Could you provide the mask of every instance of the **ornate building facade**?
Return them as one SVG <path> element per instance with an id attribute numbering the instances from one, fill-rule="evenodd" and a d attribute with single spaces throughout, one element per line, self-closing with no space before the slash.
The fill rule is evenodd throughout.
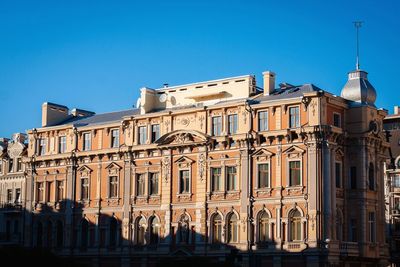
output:
<path id="1" fill-rule="evenodd" d="M 311 84 L 296 86 L 285 83 L 275 86 L 275 73 L 263 72 L 263 88 L 257 87 L 254 75 L 249 75 L 158 89 L 142 88 L 136 109 L 100 114 L 45 102 L 42 107 L 42 126 L 28 131 L 29 144 L 27 149 L 26 202 L 24 246 L 46 247 L 63 256 L 76 256 L 91 264 L 114 263 L 124 266 L 152 265 L 164 257 L 205 256 L 221 262 L 228 255 L 235 255 L 234 263 L 243 266 L 287 266 L 297 264 L 309 266 L 367 264 L 382 266 L 387 263 L 388 251 L 385 238 L 383 169 L 388 146 L 382 128 L 386 111 L 375 107 L 376 94 L 364 71 L 356 70 L 351 73 L 340 98 Z"/>
<path id="2" fill-rule="evenodd" d="M 23 227 L 25 196 L 25 180 L 26 176 L 25 169 L 25 165 L 23 162 L 23 157 L 26 156 L 26 152 L 27 144 L 25 143 L 26 139 L 26 134 L 17 133 L 13 135 L 11 140 L 7 138 L 1 138 L 0 141 L 0 246 L 5 245 L 17 245 L 22 244 L 23 234 Z"/>
<path id="3" fill-rule="evenodd" d="M 391 161 L 389 161 L 386 167 L 385 188 L 386 219 L 387 231 L 387 237 L 390 247 L 391 262 L 400 265 L 400 120 L 399 107 L 395 105 L 394 114 L 387 116 L 384 120 L 384 127 L 390 134 L 390 143 L 391 151 L 390 155 Z"/>

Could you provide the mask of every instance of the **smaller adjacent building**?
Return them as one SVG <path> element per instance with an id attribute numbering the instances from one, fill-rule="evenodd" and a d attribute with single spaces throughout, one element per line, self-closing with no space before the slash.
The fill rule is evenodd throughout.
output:
<path id="1" fill-rule="evenodd" d="M 7 138 L 0 138 L 0 245 L 2 246 L 22 244 L 22 237 L 24 207 L 25 177 L 25 164 L 23 164 L 23 157 L 26 153 L 27 144 L 25 143 L 26 135 L 21 133 L 17 133 L 13 135 L 11 140 Z"/>

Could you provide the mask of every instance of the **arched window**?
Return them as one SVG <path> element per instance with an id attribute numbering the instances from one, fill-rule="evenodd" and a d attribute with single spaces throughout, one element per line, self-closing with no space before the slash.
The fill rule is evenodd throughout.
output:
<path id="1" fill-rule="evenodd" d="M 89 224 L 87 220 L 85 219 L 83 219 L 81 223 L 81 247 L 83 248 L 87 248 L 88 244 L 88 238 Z"/>
<path id="2" fill-rule="evenodd" d="M 234 213 L 233 213 L 229 216 L 228 225 L 228 240 L 227 238 L 228 243 L 234 243 L 238 242 L 238 218 L 236 214 Z"/>
<path id="3" fill-rule="evenodd" d="M 220 215 L 218 214 L 217 214 L 213 216 L 212 221 L 212 239 L 213 243 L 218 243 L 222 242 L 222 219 Z"/>
<path id="4" fill-rule="evenodd" d="M 302 237 L 301 230 L 301 215 L 300 211 L 296 210 L 292 212 L 290 218 L 290 241 L 301 241 L 301 235 Z"/>
<path id="5" fill-rule="evenodd" d="M 59 248 L 63 247 L 63 238 L 64 236 L 63 225 L 61 221 L 58 221 L 57 224 L 56 229 L 57 227 L 56 232 L 56 238 L 57 236 L 56 246 Z"/>
<path id="6" fill-rule="evenodd" d="M 46 245 L 47 248 L 51 248 L 52 246 L 52 241 L 53 237 L 52 232 L 52 222 L 50 221 L 48 221 L 47 226 L 46 232 L 47 236 L 47 240 Z"/>
<path id="7" fill-rule="evenodd" d="M 375 181 L 374 164 L 371 162 L 369 165 L 368 177 L 369 181 L 369 190 L 375 190 Z"/>
<path id="8" fill-rule="evenodd" d="M 155 216 L 153 216 L 150 220 L 150 244 L 157 244 L 159 240 L 159 231 L 160 227 L 158 218 Z"/>
<path id="9" fill-rule="evenodd" d="M 118 225 L 117 221 L 113 216 L 111 219 L 110 217 L 109 227 L 110 241 L 109 243 L 111 247 L 115 247 L 117 244 L 117 240 L 118 228 L 117 230 Z"/>
<path id="10" fill-rule="evenodd" d="M 262 211 L 259 217 L 258 224 L 258 229 L 259 233 L 258 238 L 260 243 L 268 242 L 269 238 L 269 230 L 270 226 L 269 223 L 269 219 L 270 219 L 268 214 L 266 211 Z"/>
<path id="11" fill-rule="evenodd" d="M 343 219 L 340 211 L 337 211 L 336 222 L 336 236 L 338 241 L 342 241 L 343 239 Z"/>
<path id="12" fill-rule="evenodd" d="M 136 230 L 136 241 L 137 245 L 144 245 L 145 243 L 145 235 L 146 225 L 146 221 L 144 217 L 141 217 L 137 219 Z"/>
<path id="13" fill-rule="evenodd" d="M 38 247 L 42 247 L 43 245 L 43 226 L 41 222 L 38 222 L 37 227 L 37 245 Z"/>
<path id="14" fill-rule="evenodd" d="M 181 216 L 179 223 L 178 230 L 178 234 L 179 240 L 181 243 L 188 244 L 189 242 L 189 217 L 185 214 Z"/>

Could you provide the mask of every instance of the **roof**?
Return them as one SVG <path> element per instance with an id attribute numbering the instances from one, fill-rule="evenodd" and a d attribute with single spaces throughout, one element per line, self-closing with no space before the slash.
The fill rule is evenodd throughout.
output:
<path id="1" fill-rule="evenodd" d="M 276 89 L 269 95 L 265 95 L 261 94 L 253 99 L 255 100 L 253 101 L 258 101 L 260 102 L 278 100 L 286 99 L 295 98 L 303 96 L 304 93 L 323 91 L 322 89 L 312 84 L 305 84 L 303 85 L 298 86 L 294 86 L 284 89 Z"/>
<path id="2" fill-rule="evenodd" d="M 58 125 L 72 124 L 73 126 L 78 127 L 86 126 L 91 125 L 102 124 L 115 122 L 122 121 L 122 120 L 124 116 L 128 116 L 135 115 L 140 113 L 140 109 L 132 109 L 128 110 L 113 112 L 98 114 L 87 117 L 74 117 L 68 118 L 68 119 L 57 124 Z"/>

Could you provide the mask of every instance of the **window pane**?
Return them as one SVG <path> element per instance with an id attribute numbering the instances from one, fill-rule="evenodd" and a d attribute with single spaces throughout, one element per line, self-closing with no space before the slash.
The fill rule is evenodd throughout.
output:
<path id="1" fill-rule="evenodd" d="M 115 130 L 112 130 L 111 142 L 112 148 L 116 148 L 119 147 L 119 130 L 117 129 L 113 129 Z"/>
<path id="2" fill-rule="evenodd" d="M 288 185 L 293 186 L 299 185 L 301 184 L 300 177 L 301 179 L 300 166 L 300 161 L 290 161 L 289 164 L 289 168 L 290 184 Z"/>
<path id="3" fill-rule="evenodd" d="M 266 111 L 260 111 L 258 114 L 258 123 L 259 129 L 260 131 L 264 131 L 268 130 L 268 112 Z"/>
<path id="4" fill-rule="evenodd" d="M 147 128 L 146 126 L 142 126 L 140 127 L 139 128 L 139 144 L 146 144 L 147 138 Z"/>
<path id="5" fill-rule="evenodd" d="M 300 107 L 290 107 L 289 110 L 290 121 L 289 122 L 289 127 L 292 128 L 300 127 L 299 108 Z"/>
<path id="6" fill-rule="evenodd" d="M 151 142 L 154 142 L 159 139 L 160 135 L 160 128 L 158 124 L 154 125 L 152 125 L 152 136 L 151 140 L 152 138 Z"/>
<path id="7" fill-rule="evenodd" d="M 222 127 L 222 117 L 220 116 L 216 117 L 213 117 L 212 120 L 212 130 L 213 130 L 212 134 L 216 136 L 220 136 L 221 135 Z"/>
<path id="8" fill-rule="evenodd" d="M 189 178 L 190 180 L 189 174 L 189 170 L 181 170 L 180 173 L 180 193 L 190 193 L 190 183 Z"/>
<path id="9" fill-rule="evenodd" d="M 84 151 L 88 151 L 91 150 L 91 134 L 89 133 L 84 133 L 83 144 L 83 149 Z"/>
<path id="10" fill-rule="evenodd" d="M 237 114 L 232 114 L 234 115 L 229 115 L 228 118 L 229 130 L 229 134 L 236 134 L 237 132 L 237 126 L 238 128 L 237 122 L 237 118 L 238 118 Z"/>
<path id="11" fill-rule="evenodd" d="M 214 191 L 221 191 L 222 188 L 220 187 L 222 186 L 221 179 L 221 168 L 211 168 L 212 176 L 212 186 L 211 190 Z"/>
<path id="12" fill-rule="evenodd" d="M 150 194 L 153 195 L 157 195 L 158 193 L 158 173 L 150 173 Z"/>
<path id="13" fill-rule="evenodd" d="M 227 167 L 226 171 L 227 173 L 227 180 L 228 186 L 227 184 L 228 191 L 238 190 L 237 189 L 237 168 L 235 167 Z"/>
<path id="14" fill-rule="evenodd" d="M 259 164 L 258 167 L 258 176 L 259 182 L 258 180 L 259 188 L 269 187 L 269 164 L 267 163 L 263 163 L 265 164 Z"/>

